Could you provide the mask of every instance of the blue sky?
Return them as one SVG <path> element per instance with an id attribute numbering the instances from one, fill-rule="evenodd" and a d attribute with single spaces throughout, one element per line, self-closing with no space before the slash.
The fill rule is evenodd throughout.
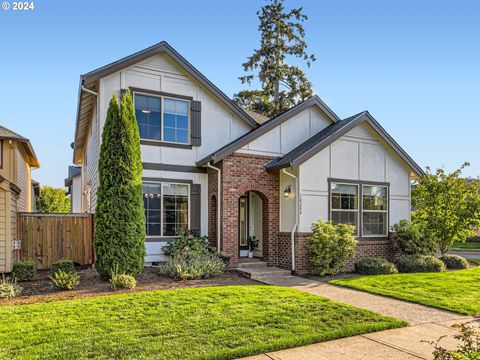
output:
<path id="1" fill-rule="evenodd" d="M 308 48 L 318 59 L 307 72 L 317 94 L 342 118 L 367 109 L 421 166 L 444 167 L 451 171 L 465 161 L 472 162 L 465 175 L 480 176 L 480 111 L 480 1 L 356 1 L 287 1 L 287 6 L 302 6 L 309 19 L 305 25 Z M 0 123 L 31 139 L 42 165 L 33 176 L 44 185 L 62 186 L 72 157 L 70 146 L 73 138 L 79 75 L 163 40 L 167 41 L 230 97 L 244 87 L 237 78 L 242 74 L 241 64 L 259 43 L 257 11 L 264 2 L 248 0 L 236 1 L 53 1 L 37 0 L 33 11 L 19 12 L 0 10 Z"/>

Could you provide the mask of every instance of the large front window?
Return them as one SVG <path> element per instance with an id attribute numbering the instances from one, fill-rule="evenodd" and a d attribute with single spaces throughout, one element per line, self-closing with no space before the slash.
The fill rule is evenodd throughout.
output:
<path id="1" fill-rule="evenodd" d="M 188 215 L 189 207 L 189 184 L 161 183 L 144 183 L 142 186 L 144 199 L 144 203 L 146 222 L 146 232 L 147 236 L 176 236 L 180 230 L 188 231 L 189 219 Z"/>
<path id="2" fill-rule="evenodd" d="M 187 100 L 177 99 L 160 96 L 151 96 L 135 93 L 135 112 L 141 139 L 154 140 L 174 143 L 185 144 L 189 144 L 189 116 L 190 102 Z"/>
<path id="3" fill-rule="evenodd" d="M 356 235 L 364 237 L 383 237 L 388 235 L 388 185 L 380 185 L 353 183 L 331 182 L 330 187 L 330 218 L 332 222 L 336 224 L 341 223 L 354 225 L 356 229 Z"/>

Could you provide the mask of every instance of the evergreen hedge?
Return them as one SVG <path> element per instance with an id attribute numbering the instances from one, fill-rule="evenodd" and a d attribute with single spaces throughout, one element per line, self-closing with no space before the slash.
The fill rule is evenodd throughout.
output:
<path id="1" fill-rule="evenodd" d="M 99 176 L 100 184 L 97 194 L 97 204 L 95 216 L 95 227 L 94 244 L 96 255 L 96 269 L 102 278 L 110 278 L 113 269 L 117 268 L 119 272 L 129 274 L 134 276 L 140 273 L 144 265 L 145 247 L 145 220 L 142 189 L 142 168 L 139 131 L 136 122 L 132 97 L 128 90 L 122 97 L 120 108 L 115 94 L 111 99 L 103 132 L 99 164 Z"/>

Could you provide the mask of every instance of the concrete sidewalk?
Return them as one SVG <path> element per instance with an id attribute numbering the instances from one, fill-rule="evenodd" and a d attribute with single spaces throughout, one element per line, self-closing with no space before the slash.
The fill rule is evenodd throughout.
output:
<path id="1" fill-rule="evenodd" d="M 411 326 L 399 329 L 395 329 L 330 341 L 246 358 L 250 360 L 259 360 L 276 359 L 287 360 L 300 359 L 305 360 L 314 359 L 318 360 L 355 359 L 433 359 L 433 346 L 427 342 L 436 341 L 443 336 L 447 336 L 440 341 L 442 346 L 448 348 L 456 347 L 456 340 L 452 337 L 458 332 L 450 326 L 459 323 L 469 323 L 479 328 L 480 320 L 463 315 L 364 292 L 332 285 L 316 281 L 293 276 L 268 279 L 263 282 L 273 285 L 291 287 L 299 290 L 372 311 L 384 315 L 407 321 Z"/>

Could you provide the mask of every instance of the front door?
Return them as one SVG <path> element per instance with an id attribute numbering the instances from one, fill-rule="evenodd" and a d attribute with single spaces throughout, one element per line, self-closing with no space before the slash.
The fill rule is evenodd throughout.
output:
<path id="1" fill-rule="evenodd" d="M 248 257 L 248 244 L 247 240 L 249 231 L 249 219 L 248 208 L 249 210 L 248 201 L 248 194 L 247 196 L 243 196 L 239 198 L 239 226 L 238 224 L 239 232 L 238 236 L 239 242 L 239 257 Z"/>

